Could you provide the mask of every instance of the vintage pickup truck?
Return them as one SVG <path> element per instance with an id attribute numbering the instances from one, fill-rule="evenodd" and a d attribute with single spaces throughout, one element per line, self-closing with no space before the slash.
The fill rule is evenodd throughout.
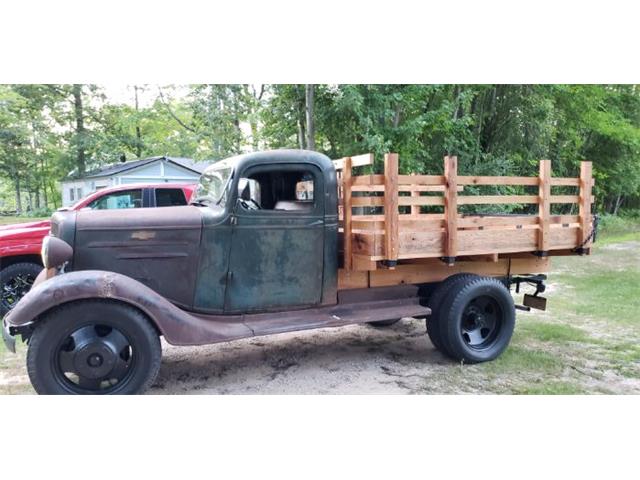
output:
<path id="1" fill-rule="evenodd" d="M 14 352 L 16 335 L 28 343 L 27 362 L 29 378 L 38 394 L 139 393 L 153 385 L 161 363 L 161 336 L 173 345 L 198 345 L 298 330 L 362 323 L 385 327 L 404 317 L 427 318 L 427 332 L 433 344 L 453 360 L 472 363 L 493 360 L 506 349 L 515 325 L 515 306 L 508 287 L 527 283 L 536 287 L 519 308 L 545 308 L 544 281 L 551 255 L 588 254 L 593 237 L 591 164 L 583 161 L 580 178 L 552 178 L 549 161 L 541 161 L 539 177 L 465 177 L 457 175 L 456 157 L 446 157 L 444 175 L 398 175 L 398 155 L 386 154 L 383 174 L 352 175 L 355 169 L 372 169 L 373 155 L 362 155 L 333 161 L 321 154 L 307 151 L 283 150 L 242 155 L 217 162 L 203 173 L 190 206 L 156 209 L 55 212 L 50 234 L 43 243 L 42 258 L 45 267 L 32 288 L 3 320 L 3 339 Z M 459 205 L 509 203 L 538 205 L 536 214 L 508 216 L 460 214 Z M 533 195 L 500 196 L 458 195 L 466 185 L 519 185 L 536 191 Z M 578 215 L 551 215 L 551 204 L 579 203 Z M 551 187 L 578 188 L 578 195 L 551 195 Z"/>

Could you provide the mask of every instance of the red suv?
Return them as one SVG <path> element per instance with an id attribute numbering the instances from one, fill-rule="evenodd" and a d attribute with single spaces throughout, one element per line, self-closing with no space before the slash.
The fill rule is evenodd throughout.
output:
<path id="1" fill-rule="evenodd" d="M 50 231 L 50 220 L 0 226 L 0 319 L 29 291 L 36 277 L 43 268 L 40 256 L 42 240 Z M 187 205 L 196 185 L 174 184 L 132 184 L 102 189 L 90 194 L 71 207 L 63 210 L 94 210 L 162 207 Z"/>

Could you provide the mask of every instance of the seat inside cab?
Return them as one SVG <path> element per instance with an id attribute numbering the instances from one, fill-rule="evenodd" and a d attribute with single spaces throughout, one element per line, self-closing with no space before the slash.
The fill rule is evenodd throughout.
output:
<path id="1" fill-rule="evenodd" d="M 245 207 L 251 210 L 269 210 L 299 212 L 312 212 L 314 207 L 314 182 L 312 173 L 304 170 L 296 171 L 279 171 L 275 170 L 253 174 L 246 178 L 241 178 L 239 182 L 239 197 Z"/>

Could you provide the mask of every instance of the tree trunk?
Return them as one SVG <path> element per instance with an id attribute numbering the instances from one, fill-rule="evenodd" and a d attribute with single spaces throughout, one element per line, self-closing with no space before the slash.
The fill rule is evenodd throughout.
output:
<path id="1" fill-rule="evenodd" d="M 307 149 L 311 150 L 315 150 L 315 136 L 314 113 L 314 84 L 306 84 L 305 87 L 306 121 L 306 134 L 307 138 L 306 145 Z"/>
<path id="2" fill-rule="evenodd" d="M 73 90 L 74 106 L 76 127 L 77 163 L 78 175 L 83 176 L 86 169 L 85 144 L 86 138 L 85 140 L 84 114 L 82 96 L 82 85 L 78 84 L 73 84 Z"/>
<path id="3" fill-rule="evenodd" d="M 22 213 L 22 204 L 20 188 L 20 177 L 19 175 L 15 175 L 15 180 L 14 184 L 15 188 L 16 210 L 17 215 Z"/>
<path id="4" fill-rule="evenodd" d="M 138 91 L 139 89 L 137 85 L 134 85 L 135 104 L 136 118 L 136 128 L 135 126 L 136 134 L 136 154 L 137 158 L 141 158 L 142 154 L 142 144 L 141 129 L 139 125 L 139 120 L 138 116 L 139 110 L 139 104 Z"/>
<path id="5" fill-rule="evenodd" d="M 617 215 L 618 213 L 618 211 L 622 203 L 622 195 L 620 194 L 618 194 L 616 200 L 614 204 L 613 215 Z"/>

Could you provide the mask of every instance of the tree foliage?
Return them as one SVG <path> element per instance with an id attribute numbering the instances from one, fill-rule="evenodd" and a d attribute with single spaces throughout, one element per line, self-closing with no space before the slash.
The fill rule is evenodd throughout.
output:
<path id="1" fill-rule="evenodd" d="M 551 158 L 555 176 L 577 176 L 581 159 L 593 160 L 599 209 L 612 212 L 640 206 L 640 93 L 636 85 L 243 85 L 239 85 L 132 86 L 132 102 L 116 103 L 107 98 L 100 85 L 0 85 L 0 177 L 4 183 L 3 193 L 11 184 L 14 198 L 3 197 L 4 204 L 19 209 L 53 207 L 59 204 L 58 182 L 71 172 L 78 173 L 121 160 L 163 154 L 204 159 L 217 159 L 247 151 L 270 148 L 313 148 L 334 158 L 364 152 L 374 152 L 379 162 L 385 152 L 399 152 L 402 171 L 441 173 L 443 154 L 457 154 L 462 174 L 536 175 L 538 159 Z M 137 100 L 140 93 L 154 96 L 155 101 L 141 106 Z"/>

